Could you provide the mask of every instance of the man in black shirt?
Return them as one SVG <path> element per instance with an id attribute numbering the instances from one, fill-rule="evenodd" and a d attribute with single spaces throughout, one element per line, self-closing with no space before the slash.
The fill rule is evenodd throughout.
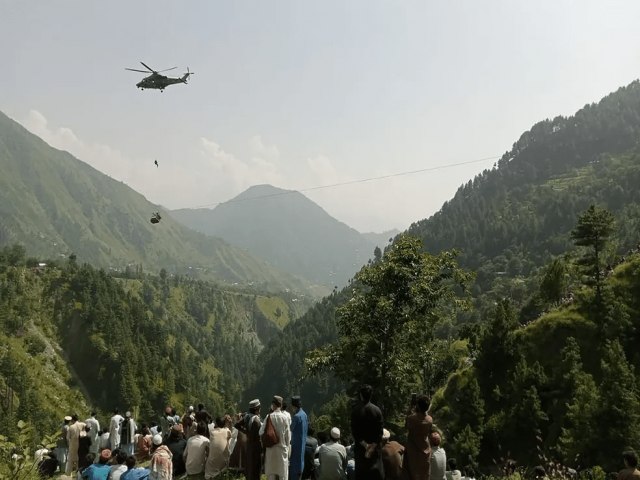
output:
<path id="1" fill-rule="evenodd" d="M 353 410 L 351 416 L 351 428 L 354 439 L 355 475 L 355 480 L 384 480 L 384 471 L 380 456 L 380 448 L 383 432 L 383 417 L 380 408 L 371 403 L 372 387 L 368 385 L 363 385 L 360 390 L 360 401 Z"/>

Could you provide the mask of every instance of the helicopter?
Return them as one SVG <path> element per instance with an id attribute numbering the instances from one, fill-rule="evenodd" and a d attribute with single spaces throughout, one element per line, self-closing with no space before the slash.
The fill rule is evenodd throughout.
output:
<path id="1" fill-rule="evenodd" d="M 161 75 L 161 72 L 173 70 L 178 67 L 174 67 L 159 71 L 155 71 L 143 62 L 140 62 L 148 71 L 129 68 L 124 68 L 126 70 L 143 73 L 150 73 L 152 74 L 144 78 L 135 85 L 142 90 L 146 88 L 151 89 L 159 89 L 162 93 L 166 87 L 173 84 L 182 83 L 186 84 L 189 76 L 194 74 L 194 72 L 190 72 L 188 68 L 186 73 L 181 77 L 174 78 Z"/>

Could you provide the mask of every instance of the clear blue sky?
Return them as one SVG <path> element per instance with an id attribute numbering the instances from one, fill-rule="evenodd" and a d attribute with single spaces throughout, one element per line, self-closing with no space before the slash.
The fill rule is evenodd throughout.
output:
<path id="1" fill-rule="evenodd" d="M 640 1 L 536 0 L 393 1 L 389 0 L 257 1 L 174 1 L 0 0 L 0 109 L 54 145 L 63 148 L 168 208 L 208 205 L 227 200 L 252 184 L 265 183 L 297 189 L 500 155 L 532 124 L 545 118 L 569 114 L 640 76 Z M 459 185 L 493 162 L 489 162 L 359 185 L 308 192 L 309 196 L 335 217 L 362 231 L 402 228 L 437 211 Z M 143 76 L 123 68 L 138 68 L 140 60 L 158 69 L 178 66 L 177 74 L 188 68 L 196 72 L 189 85 L 170 86 L 164 93 L 137 90 L 134 85 Z"/>

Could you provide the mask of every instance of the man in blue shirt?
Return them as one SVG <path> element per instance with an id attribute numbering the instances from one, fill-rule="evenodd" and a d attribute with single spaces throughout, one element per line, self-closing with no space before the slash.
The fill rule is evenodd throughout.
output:
<path id="1" fill-rule="evenodd" d="M 150 471 L 145 468 L 136 468 L 136 458 L 133 456 L 128 456 L 126 462 L 128 470 L 121 475 L 120 480 L 145 480 L 149 478 Z"/>
<path id="2" fill-rule="evenodd" d="M 88 480 L 107 480 L 111 469 L 110 465 L 108 463 L 111 457 L 111 451 L 108 449 L 104 449 L 100 454 L 99 459 L 97 463 L 91 465 L 82 471 L 82 478 Z"/>
<path id="3" fill-rule="evenodd" d="M 299 396 L 293 396 L 291 400 L 291 404 L 293 408 L 293 413 L 291 424 L 291 455 L 289 465 L 289 480 L 300 480 L 304 469 L 304 458 L 308 427 L 308 419 L 307 415 L 301 407 L 301 400 Z"/>

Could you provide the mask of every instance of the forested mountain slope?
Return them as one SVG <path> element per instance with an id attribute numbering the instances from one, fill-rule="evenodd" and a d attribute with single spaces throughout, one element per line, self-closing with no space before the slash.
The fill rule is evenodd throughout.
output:
<path id="1" fill-rule="evenodd" d="M 599 465 L 607 471 L 618 471 L 621 451 L 640 446 L 640 391 L 636 373 L 640 367 L 637 345 L 640 314 L 640 250 L 636 250 L 607 274 L 602 286 L 603 295 L 600 299 L 592 289 L 573 281 L 569 286 L 573 291 L 571 298 L 553 306 L 544 314 L 525 325 L 519 325 L 517 311 L 509 300 L 501 301 L 486 318 L 479 330 L 468 337 L 468 358 L 449 379 L 445 387 L 434 398 L 432 411 L 448 442 L 447 451 L 467 464 L 491 465 L 497 458 L 513 458 L 526 467 L 544 463 L 551 459 L 577 469 Z M 568 269 L 579 267 L 579 262 Z"/>
<path id="2" fill-rule="evenodd" d="M 116 181 L 65 152 L 54 149 L 0 112 L 0 239 L 0 246 L 21 243 L 34 255 L 44 258 L 62 258 L 74 253 L 79 261 L 123 271 L 127 265 L 137 265 L 154 272 L 164 268 L 172 272 L 229 282 L 250 283 L 275 290 L 287 288 L 298 289 L 301 285 L 300 281 L 239 249 L 221 240 L 192 231 L 177 223 L 168 215 L 164 215 L 160 224 L 152 225 L 149 221 L 151 213 L 161 209 L 121 182 Z"/>
<path id="3" fill-rule="evenodd" d="M 573 226 L 578 214 L 594 202 L 619 214 L 627 230 L 637 226 L 640 218 L 638 179 L 639 157 L 636 149 L 640 140 L 640 81 L 635 81 L 604 98 L 599 103 L 586 106 L 571 117 L 558 117 L 540 122 L 523 134 L 492 170 L 488 170 L 459 188 L 453 199 L 445 203 L 440 211 L 431 217 L 413 224 L 407 232 L 422 239 L 428 251 L 436 252 L 455 248 L 461 252 L 461 265 L 479 271 L 479 283 L 483 291 L 487 289 L 496 275 L 525 275 L 552 256 L 564 252 L 571 245 L 567 234 Z M 628 247 L 629 237 L 622 233 L 620 248 Z"/>
<path id="4" fill-rule="evenodd" d="M 538 123 L 521 137 L 497 165 L 460 188 L 453 199 L 445 203 L 436 214 L 411 226 L 407 232 L 422 239 L 427 250 L 434 253 L 455 248 L 460 250 L 460 265 L 477 272 L 476 284 L 472 287 L 476 308 L 466 314 L 477 321 L 493 307 L 496 299 L 511 298 L 522 306 L 537 286 L 537 271 L 555 255 L 561 255 L 573 248 L 569 233 L 576 223 L 579 214 L 593 203 L 612 209 L 618 219 L 614 249 L 621 253 L 638 242 L 637 232 L 640 228 L 640 155 L 636 149 L 640 136 L 640 83 L 636 81 L 603 98 L 598 104 L 589 105 L 571 117 L 559 117 Z M 262 395 L 272 394 L 266 387 L 287 393 L 287 382 L 302 378 L 304 357 L 309 350 L 335 340 L 334 314 L 342 296 L 333 295 L 285 330 L 272 346 L 263 351 L 258 361 L 259 366 L 272 364 L 282 352 L 285 344 L 290 358 L 283 367 L 281 380 L 274 384 L 269 371 L 260 371 L 255 384 Z M 318 407 L 334 393 L 328 390 L 327 395 L 309 399 Z M 300 383 L 299 389 L 312 388 L 306 383 Z M 444 329 L 445 334 L 455 333 L 455 329 Z"/>
<path id="5" fill-rule="evenodd" d="M 190 228 L 203 233 L 220 237 L 232 244 L 246 248 L 251 254 L 267 260 L 280 269 L 308 279 L 332 289 L 335 285 L 342 286 L 371 256 L 379 238 L 364 236 L 352 228 L 330 216 L 326 211 L 299 192 L 280 189 L 269 185 L 256 185 L 230 200 L 211 209 L 185 209 L 172 211 L 171 215 L 177 220 Z M 388 240 L 388 236 L 379 246 L 384 247 Z"/>
<path id="6" fill-rule="evenodd" d="M 42 266 L 34 259 L 25 257 L 23 248 L 17 246 L 0 250 L 0 329 L 3 346 L 0 350 L 0 387 L 9 387 L 15 394 L 11 407 L 5 416 L 10 416 L 8 431 L 12 431 L 18 418 L 34 422 L 41 434 L 51 433 L 64 412 L 88 413 L 85 404 L 98 407 L 108 413 L 114 406 L 135 411 L 145 421 L 154 420 L 166 404 L 175 405 L 179 410 L 202 401 L 212 412 L 233 411 L 260 350 L 280 329 L 308 308 L 308 303 L 291 295 L 280 297 L 240 290 L 224 289 L 213 284 L 161 272 L 161 276 L 133 275 L 128 278 L 118 278 L 88 265 L 79 266 L 72 259 L 61 266 L 51 265 Z"/>

